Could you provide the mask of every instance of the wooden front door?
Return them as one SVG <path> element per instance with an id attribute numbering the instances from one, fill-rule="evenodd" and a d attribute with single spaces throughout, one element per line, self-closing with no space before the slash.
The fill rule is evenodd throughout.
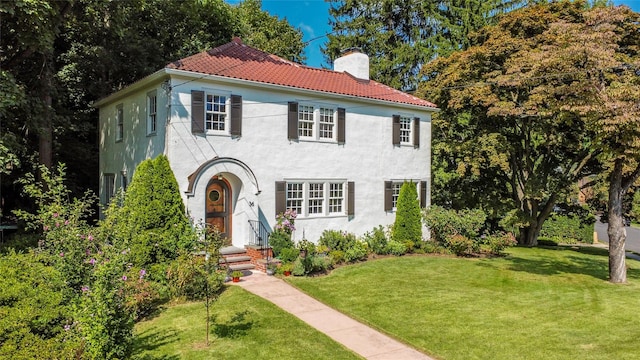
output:
<path id="1" fill-rule="evenodd" d="M 223 237 L 230 239 L 231 237 L 231 217 L 232 215 L 230 186 L 225 181 L 214 178 L 208 184 L 206 192 L 206 221 L 210 226 L 215 227 L 220 231 Z"/>

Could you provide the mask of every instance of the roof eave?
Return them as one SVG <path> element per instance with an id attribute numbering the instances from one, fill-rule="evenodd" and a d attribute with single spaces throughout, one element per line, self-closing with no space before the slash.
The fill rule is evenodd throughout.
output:
<path id="1" fill-rule="evenodd" d="M 347 98 L 358 101 L 368 103 L 390 105 L 395 107 L 410 108 L 430 112 L 440 112 L 439 108 L 391 101 L 344 94 L 307 89 L 297 87 L 268 83 L 256 81 L 202 73 L 184 70 L 165 68 L 167 75 L 175 75 L 185 77 L 193 78 L 197 80 L 205 79 L 245 85 L 250 84 L 257 87 L 270 88 L 280 90 L 285 89 L 289 91 L 295 91 L 309 94 L 326 96 L 338 98 Z"/>
<path id="2" fill-rule="evenodd" d="M 91 106 L 95 108 L 99 108 L 103 106 L 116 101 L 128 95 L 133 92 L 137 91 L 154 83 L 156 83 L 168 77 L 168 73 L 166 68 L 163 68 L 139 80 L 128 86 L 92 103 Z"/>

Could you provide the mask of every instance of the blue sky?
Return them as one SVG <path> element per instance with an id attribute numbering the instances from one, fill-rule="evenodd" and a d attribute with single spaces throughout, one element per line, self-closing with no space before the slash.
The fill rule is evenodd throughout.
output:
<path id="1" fill-rule="evenodd" d="M 323 35 L 331 31 L 329 24 L 329 4 L 322 0 L 262 0 L 262 9 L 272 15 L 284 18 L 293 26 L 300 29 L 304 33 L 303 41 L 310 41 L 305 50 L 305 54 L 307 58 L 306 64 L 310 66 L 317 67 L 327 66 L 325 61 L 321 52 L 321 48 L 327 39 Z M 623 4 L 629 6 L 636 12 L 640 12 L 640 0 L 613 0 L 616 5 Z M 228 3 L 237 4 L 240 0 L 226 0 Z"/>

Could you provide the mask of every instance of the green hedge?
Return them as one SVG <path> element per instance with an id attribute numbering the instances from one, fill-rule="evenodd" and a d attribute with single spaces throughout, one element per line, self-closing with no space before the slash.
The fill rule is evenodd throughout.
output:
<path id="1" fill-rule="evenodd" d="M 593 216 L 580 210 L 581 211 L 572 211 L 565 214 L 554 212 L 545 222 L 540 232 L 540 237 L 551 240 L 556 243 L 572 244 L 577 243 L 593 243 L 593 236 L 595 220 Z"/>

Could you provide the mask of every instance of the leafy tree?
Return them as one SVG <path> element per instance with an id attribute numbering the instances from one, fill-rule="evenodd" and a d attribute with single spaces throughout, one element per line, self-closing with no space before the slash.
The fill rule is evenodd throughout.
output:
<path id="1" fill-rule="evenodd" d="M 405 244 L 418 242 L 422 240 L 422 227 L 421 214 L 417 191 L 415 183 L 405 181 L 400 189 L 398 197 L 394 224 L 392 229 L 391 240 Z"/>
<path id="2" fill-rule="evenodd" d="M 239 20 L 237 35 L 241 36 L 243 42 L 259 49 L 302 64 L 305 60 L 303 53 L 305 44 L 302 41 L 303 33 L 298 29 L 294 28 L 288 23 L 286 19 L 281 20 L 261 10 L 262 0 L 245 0 L 232 10 L 237 14 L 236 16 Z"/>
<path id="3" fill-rule="evenodd" d="M 468 34 L 493 21 L 496 15 L 527 2 L 522 0 L 402 0 L 387 0 L 383 1 L 371 0 L 360 1 L 352 0 L 332 0 L 330 10 L 333 33 L 328 36 L 329 40 L 323 51 L 329 60 L 336 59 L 344 49 L 359 48 L 370 57 L 370 72 L 373 79 L 395 88 L 407 90 L 415 89 L 420 79 L 421 66 L 437 56 L 449 54 L 453 50 L 464 48 L 470 43 L 467 39 Z"/>
<path id="4" fill-rule="evenodd" d="M 228 42 L 235 35 L 249 37 L 247 43 L 256 45 L 290 59 L 300 60 L 303 46 L 297 30 L 261 11 L 258 6 L 248 6 L 238 9 L 221 0 L 144 0 L 122 1 L 96 0 L 18 0 L 0 2 L 0 49 L 0 89 L 3 95 L 0 101 L 0 141 L 24 166 L 35 161 L 48 165 L 60 162 L 68 164 L 69 189 L 78 196 L 88 188 L 96 190 L 98 183 L 97 173 L 98 161 L 96 142 L 96 112 L 91 103 L 163 67 L 170 62 Z M 11 185 L 30 168 L 25 167 L 2 179 L 3 197 L 7 208 L 27 208 L 32 204 L 22 203 L 16 198 L 20 191 Z M 271 34 L 261 38 L 257 33 Z M 32 154 L 39 154 L 36 161 Z"/>
<path id="5" fill-rule="evenodd" d="M 640 94 L 640 15 L 625 7 L 605 7 L 599 6 L 581 14 L 582 22 L 559 21 L 551 30 L 556 34 L 557 41 L 541 49 L 540 58 L 550 65 L 556 67 L 563 66 L 563 84 L 561 89 L 565 107 L 586 117 L 588 127 L 596 134 L 591 145 L 605 165 L 608 183 L 609 278 L 612 283 L 626 282 L 626 273 L 624 244 L 626 236 L 623 224 L 623 206 L 625 196 L 640 176 L 640 128 L 638 124 L 640 117 L 640 108 L 638 101 Z"/>
<path id="6" fill-rule="evenodd" d="M 478 33 L 475 40 L 477 45 L 448 57 L 438 59 L 424 67 L 424 74 L 430 81 L 421 85 L 420 94 L 435 101 L 443 111 L 434 123 L 436 137 L 434 141 L 435 176 L 441 178 L 434 182 L 434 187 L 446 184 L 453 199 L 448 205 L 491 208 L 491 216 L 498 217 L 515 208 L 514 223 L 520 224 L 519 243 L 528 246 L 536 245 L 540 228 L 551 212 L 555 203 L 569 198 L 573 187 L 581 178 L 598 171 L 596 158 L 600 151 L 592 146 L 596 133 L 585 115 L 568 107 L 575 98 L 570 97 L 572 82 L 567 80 L 573 73 L 582 71 L 579 63 L 568 63 L 560 56 L 543 55 L 541 51 L 562 41 L 563 33 L 558 28 L 559 24 L 584 24 L 585 2 L 561 2 L 531 6 L 505 14 L 497 25 L 487 27 Z"/>

